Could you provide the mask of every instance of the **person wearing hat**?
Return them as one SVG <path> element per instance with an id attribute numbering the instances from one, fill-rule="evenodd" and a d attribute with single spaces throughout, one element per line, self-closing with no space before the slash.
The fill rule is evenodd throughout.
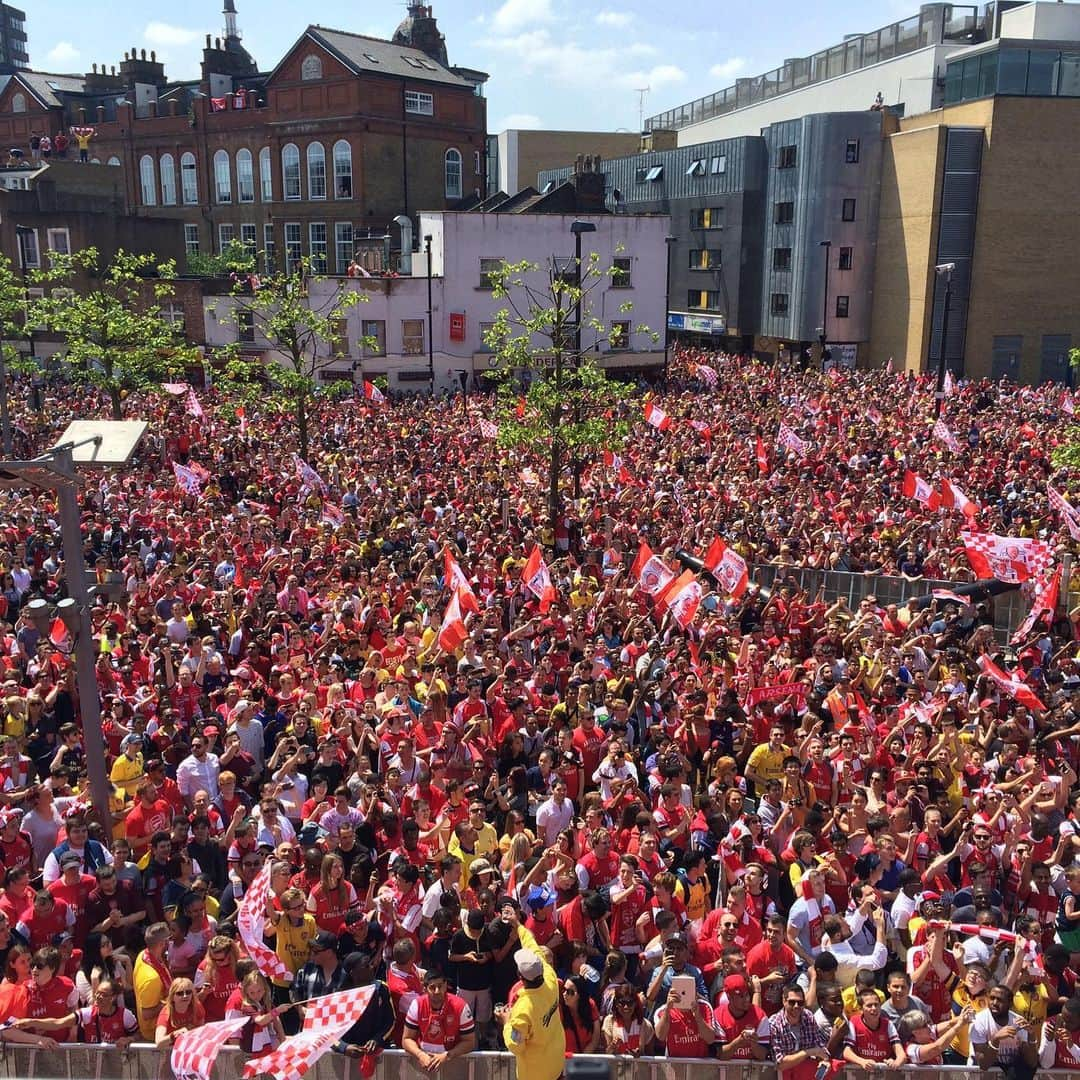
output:
<path id="1" fill-rule="evenodd" d="M 752 1002 L 753 989 L 743 974 L 731 974 L 724 979 L 723 988 L 727 1001 L 716 1008 L 714 1016 L 720 1036 L 717 1049 L 717 1057 L 722 1060 L 748 1060 L 763 1061 L 767 1057 L 770 1037 L 768 1017 L 761 1008 Z"/>
<path id="2" fill-rule="evenodd" d="M 468 911 L 464 918 L 463 927 L 453 934 L 449 949 L 449 960 L 456 971 L 456 985 L 458 994 L 470 1009 L 482 1043 L 487 1045 L 491 1033 L 489 1027 L 492 1016 L 492 998 L 491 993 L 494 945 L 487 931 L 483 911 L 474 909 Z"/>
<path id="3" fill-rule="evenodd" d="M 325 930 L 318 930 L 311 938 L 309 944 L 309 956 L 297 970 L 293 982 L 284 994 L 274 994 L 283 1001 L 301 1002 L 333 993 L 345 988 L 347 984 L 347 970 L 339 961 L 337 935 Z M 296 893 L 303 899 L 299 889 L 288 889 L 282 898 L 283 906 L 288 902 L 296 902 L 289 894 Z M 303 1006 L 299 1006 L 294 1012 L 303 1012 Z"/>
<path id="4" fill-rule="evenodd" d="M 449 982 L 444 972 L 432 967 L 423 976 L 424 992 L 412 998 L 406 1013 L 401 1044 L 406 1053 L 415 1060 L 424 1072 L 435 1072 L 451 1060 L 471 1052 L 476 1045 L 475 1024 L 471 1011 L 462 996 L 449 992 Z"/>
<path id="5" fill-rule="evenodd" d="M 530 913 L 526 921 L 527 927 L 539 944 L 555 951 L 565 942 L 554 915 L 556 894 L 550 886 L 543 884 L 531 886 L 526 897 L 525 905 Z"/>
<path id="6" fill-rule="evenodd" d="M 121 742 L 121 753 L 114 762 L 110 772 L 110 781 L 124 791 L 125 796 L 134 796 L 145 774 L 142 750 L 142 737 L 133 732 L 125 736 Z"/>
<path id="7" fill-rule="evenodd" d="M 61 877 L 47 886 L 48 890 L 53 896 L 67 905 L 69 911 L 76 915 L 71 929 L 77 945 L 83 946 L 89 926 L 86 913 L 88 899 L 97 886 L 96 878 L 92 875 L 84 873 L 82 869 L 82 859 L 76 852 L 68 851 L 60 857 Z"/>
<path id="8" fill-rule="evenodd" d="M 522 986 L 511 1006 L 499 1006 L 495 1011 L 495 1019 L 503 1028 L 505 1045 L 515 1055 L 518 1080 L 556 1080 L 563 1072 L 565 1061 L 565 1035 L 559 1008 L 560 992 L 558 977 L 553 967 L 546 961 L 534 937 L 512 909 L 504 909 L 503 918 L 516 931 L 521 948 L 514 955 L 514 962 L 522 981 Z"/>

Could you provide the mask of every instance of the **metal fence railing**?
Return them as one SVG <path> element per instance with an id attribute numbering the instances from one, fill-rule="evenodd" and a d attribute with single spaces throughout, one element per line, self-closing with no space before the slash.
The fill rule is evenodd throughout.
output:
<path id="1" fill-rule="evenodd" d="M 125 1052 L 102 1046 L 66 1045 L 54 1052 L 7 1044 L 0 1046 L 0 1079 L 8 1080 L 173 1080 L 168 1054 L 146 1044 L 134 1044 Z M 723 1062 L 712 1059 L 633 1058 L 598 1055 L 574 1055 L 608 1063 L 610 1080 L 745 1080 L 777 1080 L 775 1068 L 765 1062 Z M 449 1063 L 438 1072 L 442 1080 L 516 1080 L 515 1058 L 509 1053 L 477 1052 Z M 880 1080 L 984 1080 L 986 1074 L 979 1069 L 962 1066 L 912 1066 L 874 1074 Z M 361 1080 L 358 1060 L 329 1052 L 306 1075 L 311 1080 Z M 373 1080 L 415 1080 L 428 1075 L 413 1065 L 402 1050 L 388 1050 L 379 1057 Z M 239 1080 L 247 1058 L 239 1049 L 227 1048 L 219 1056 L 211 1080 Z M 1040 1080 L 1065 1080 L 1076 1073 L 1039 1070 Z"/>
<path id="2" fill-rule="evenodd" d="M 108 1047 L 69 1044 L 51 1052 L 23 1046 L 0 1044 L 0 1079 L 9 1080 L 173 1080 L 168 1054 L 146 1044 L 134 1044 L 124 1052 Z M 718 1061 L 711 1059 L 632 1058 L 597 1055 L 574 1055 L 608 1063 L 610 1080 L 733 1080 L 777 1080 L 776 1071 L 768 1063 Z M 477 1052 L 449 1063 L 438 1072 L 442 1080 L 516 1080 L 515 1058 L 509 1053 Z M 979 1069 L 962 1066 L 912 1066 L 874 1074 L 880 1080 L 984 1080 L 986 1074 Z M 329 1052 L 307 1073 L 308 1080 L 362 1080 L 358 1060 Z M 416 1080 L 429 1075 L 414 1066 L 402 1050 L 388 1050 L 379 1057 L 373 1080 Z M 248 1058 L 239 1049 L 227 1048 L 220 1053 L 211 1080 L 241 1080 L 241 1071 Z M 1040 1080 L 1065 1080 L 1076 1073 L 1039 1070 Z"/>

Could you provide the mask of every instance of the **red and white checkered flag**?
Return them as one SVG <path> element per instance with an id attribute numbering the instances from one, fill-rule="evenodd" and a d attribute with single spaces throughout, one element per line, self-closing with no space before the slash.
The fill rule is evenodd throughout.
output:
<path id="1" fill-rule="evenodd" d="M 1057 490 L 1048 484 L 1047 494 L 1050 505 L 1059 512 L 1074 540 L 1080 540 L 1080 510 L 1071 506 Z"/>
<path id="2" fill-rule="evenodd" d="M 201 482 L 197 474 L 191 469 L 177 462 L 173 462 L 173 470 L 177 483 L 184 493 L 191 496 L 199 497 L 201 493 Z"/>
<path id="3" fill-rule="evenodd" d="M 237 925 L 240 936 L 251 958 L 264 976 L 291 982 L 294 976 L 276 953 L 264 943 L 265 913 L 270 883 L 271 862 L 269 858 L 243 896 L 237 911 Z"/>
<path id="4" fill-rule="evenodd" d="M 176 1037 L 171 1054 L 171 1067 L 176 1080 L 208 1080 L 215 1061 L 223 1045 L 238 1034 L 248 1021 L 248 1016 L 207 1023 L 200 1027 L 185 1031 Z"/>
<path id="5" fill-rule="evenodd" d="M 778 435 L 778 441 L 780 445 L 796 454 L 800 457 L 805 457 L 807 452 L 806 443 L 786 424 L 781 422 L 779 426 Z"/>
<path id="6" fill-rule="evenodd" d="M 961 448 L 958 441 L 943 420 L 938 419 L 933 426 L 933 435 L 944 444 L 951 451 L 955 453 L 959 453 Z"/>
<path id="7" fill-rule="evenodd" d="M 364 1013 L 374 993 L 374 984 L 319 997 L 307 1003 L 303 1029 L 299 1034 L 287 1039 L 274 1051 L 245 1064 L 242 1075 L 247 1078 L 268 1073 L 277 1080 L 299 1080 Z"/>
<path id="8" fill-rule="evenodd" d="M 487 439 L 497 439 L 499 432 L 499 428 L 497 424 L 482 417 L 479 421 L 479 426 L 482 436 Z"/>
<path id="9" fill-rule="evenodd" d="M 1044 575 L 1053 561 L 1053 552 L 1049 544 L 1028 538 L 1011 537 L 988 533 L 975 533 L 964 531 L 961 535 L 967 557 L 972 568 L 980 579 L 996 578 L 1002 581 L 1013 583 L 1021 583 Z"/>
<path id="10" fill-rule="evenodd" d="M 713 388 L 717 385 L 718 379 L 718 373 L 713 367 L 703 364 L 698 363 L 696 366 L 696 375 L 705 382 L 709 387 Z"/>

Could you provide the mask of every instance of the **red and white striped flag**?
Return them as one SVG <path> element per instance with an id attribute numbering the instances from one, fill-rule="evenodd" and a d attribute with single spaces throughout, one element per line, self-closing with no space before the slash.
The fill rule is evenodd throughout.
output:
<path id="1" fill-rule="evenodd" d="M 386 399 L 384 394 L 372 382 L 365 380 L 363 384 L 363 393 L 365 398 L 372 403 L 383 403 Z"/>
<path id="2" fill-rule="evenodd" d="M 1020 704 L 1032 710 L 1045 711 L 1045 707 L 1028 685 L 1020 679 L 1010 676 L 991 661 L 989 656 L 984 654 L 977 659 L 977 665 L 981 672 L 985 675 L 1001 689 L 1012 697 Z"/>
<path id="3" fill-rule="evenodd" d="M 545 613 L 556 596 L 548 568 L 542 557 L 539 546 L 535 545 L 529 555 L 522 574 L 522 582 L 529 591 L 540 600 L 540 612 Z"/>
<path id="4" fill-rule="evenodd" d="M 465 575 L 456 559 L 451 555 L 449 548 L 444 548 L 444 583 L 446 587 L 458 595 L 460 607 L 464 610 L 480 614 L 480 605 L 468 579 Z"/>
<path id="5" fill-rule="evenodd" d="M 461 610 L 461 604 L 458 592 L 454 591 L 444 613 L 443 619 L 438 633 L 438 643 L 443 652 L 451 655 L 455 653 L 468 638 L 468 633 Z"/>
<path id="6" fill-rule="evenodd" d="M 742 556 L 726 545 L 717 536 L 712 542 L 703 559 L 704 568 L 714 575 L 724 588 L 733 598 L 738 599 L 745 593 L 749 580 L 748 567 Z"/>
<path id="7" fill-rule="evenodd" d="M 718 374 L 716 370 L 710 366 L 699 363 L 696 366 L 696 374 L 713 389 L 718 383 Z"/>
<path id="8" fill-rule="evenodd" d="M 664 431 L 671 427 L 671 418 L 658 406 L 650 402 L 645 405 L 644 414 L 645 421 L 659 431 Z"/>
<path id="9" fill-rule="evenodd" d="M 1010 643 L 1014 645 L 1024 640 L 1038 622 L 1043 618 L 1048 616 L 1051 623 L 1058 604 L 1059 591 L 1061 576 L 1061 568 L 1059 567 L 1051 574 L 1045 576 L 1036 588 L 1030 612 L 1010 639 Z"/>
<path id="10" fill-rule="evenodd" d="M 1049 484 L 1047 490 L 1048 499 L 1052 507 L 1058 511 L 1065 523 L 1071 536 L 1075 540 L 1080 540 L 1080 510 L 1071 506 L 1061 494 Z"/>
<path id="11" fill-rule="evenodd" d="M 298 455 L 294 455 L 295 462 L 298 476 L 304 484 L 312 488 L 316 488 L 322 491 L 326 491 L 326 485 L 318 473 L 306 462 Z"/>
<path id="12" fill-rule="evenodd" d="M 938 419 L 933 426 L 933 435 L 944 444 L 951 451 L 955 453 L 959 453 L 961 448 L 958 441 L 943 420 Z"/>
<path id="13" fill-rule="evenodd" d="M 675 578 L 676 574 L 655 555 L 647 544 L 642 543 L 631 567 L 631 574 L 637 581 L 642 590 L 655 599 Z"/>
<path id="14" fill-rule="evenodd" d="M 970 519 L 976 517 L 979 511 L 979 506 L 971 500 L 967 496 L 955 483 L 946 478 L 942 478 L 941 495 L 941 506 L 946 509 L 957 509 Z"/>
<path id="15" fill-rule="evenodd" d="M 916 500 L 931 510 L 937 509 L 941 501 L 941 497 L 928 481 L 908 469 L 903 479 L 902 494 L 906 497 Z"/>
<path id="16" fill-rule="evenodd" d="M 173 466 L 174 476 L 179 486 L 185 494 L 197 497 L 201 496 L 201 482 L 197 474 L 192 469 L 174 461 Z"/>
<path id="17" fill-rule="evenodd" d="M 499 432 L 499 428 L 497 424 L 485 418 L 479 418 L 479 426 L 481 434 L 484 438 L 493 440 L 498 438 Z"/>
<path id="18" fill-rule="evenodd" d="M 189 389 L 186 402 L 186 412 L 191 415 L 197 418 L 202 418 L 204 414 L 201 406 L 195 394 L 193 389 Z"/>
<path id="19" fill-rule="evenodd" d="M 170 1059 L 175 1080 L 208 1080 L 219 1052 L 225 1043 L 236 1036 L 248 1021 L 248 1016 L 207 1023 L 199 1027 L 187 1030 L 176 1036 Z"/>
<path id="20" fill-rule="evenodd" d="M 786 423 L 781 422 L 779 426 L 778 435 L 778 443 L 786 449 L 792 451 L 800 457 L 805 457 L 807 452 L 806 444 Z"/>
<path id="21" fill-rule="evenodd" d="M 278 1048 L 263 1056 L 249 1060 L 244 1066 L 242 1076 L 248 1079 L 262 1074 L 272 1076 L 277 1080 L 300 1080 L 310 1069 L 349 1029 L 366 1011 L 375 990 L 374 984 L 324 996 L 307 1003 L 302 1032 L 283 1041 Z"/>
<path id="22" fill-rule="evenodd" d="M 293 975 L 274 950 L 266 946 L 263 940 L 266 914 L 266 905 L 270 889 L 271 860 L 268 859 L 243 896 L 237 911 L 237 925 L 240 936 L 250 957 L 264 976 L 292 983 Z"/>

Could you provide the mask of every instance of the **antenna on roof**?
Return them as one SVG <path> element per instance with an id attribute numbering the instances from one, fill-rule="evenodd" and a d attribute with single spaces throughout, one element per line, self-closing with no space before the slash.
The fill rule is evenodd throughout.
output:
<path id="1" fill-rule="evenodd" d="M 638 88 L 633 91 L 639 95 L 639 118 L 638 131 L 643 131 L 645 106 L 647 97 L 652 88 L 648 86 L 644 88 Z"/>

